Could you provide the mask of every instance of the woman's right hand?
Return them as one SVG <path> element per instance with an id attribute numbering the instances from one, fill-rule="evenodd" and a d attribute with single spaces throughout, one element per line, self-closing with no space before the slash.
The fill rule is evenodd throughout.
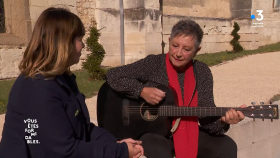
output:
<path id="1" fill-rule="evenodd" d="M 136 140 L 129 138 L 125 139 L 124 139 L 120 141 L 117 141 L 117 143 L 121 143 L 125 142 L 127 145 L 128 146 L 129 158 L 138 158 L 142 155 L 144 155 L 144 150 L 142 146 L 141 147 L 142 141 Z"/>
<path id="2" fill-rule="evenodd" d="M 165 96 L 165 92 L 164 92 L 159 89 L 152 87 L 144 87 L 140 95 L 143 99 L 145 99 L 146 102 L 152 105 L 155 105 L 159 103 Z"/>
<path id="3" fill-rule="evenodd" d="M 143 148 L 142 146 L 138 144 L 134 144 L 132 143 L 126 142 L 128 147 L 129 157 L 130 158 L 139 158 L 142 154 L 143 156 Z"/>

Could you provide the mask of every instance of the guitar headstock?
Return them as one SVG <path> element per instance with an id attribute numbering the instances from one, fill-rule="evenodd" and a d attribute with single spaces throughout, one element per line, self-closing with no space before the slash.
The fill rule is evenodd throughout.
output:
<path id="1" fill-rule="evenodd" d="M 272 122 L 274 118 L 275 119 L 279 119 L 279 114 L 278 105 L 263 105 L 265 104 L 258 105 L 254 105 L 253 103 L 253 106 L 248 106 L 245 111 L 242 111 L 246 117 L 253 118 L 255 121 L 255 118 L 261 118 L 262 120 L 267 119 L 271 119 Z"/>

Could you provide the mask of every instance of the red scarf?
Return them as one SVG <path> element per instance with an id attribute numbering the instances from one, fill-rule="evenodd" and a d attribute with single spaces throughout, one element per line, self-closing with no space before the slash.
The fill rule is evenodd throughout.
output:
<path id="1" fill-rule="evenodd" d="M 198 125 L 198 120 L 197 116 L 193 116 L 189 117 L 182 117 L 179 125 L 177 129 L 173 134 L 174 145 L 176 156 L 176 158 L 195 158 L 197 157 L 198 145 L 198 132 L 199 134 Z M 178 98 L 178 106 L 183 106 L 187 106 L 191 99 L 195 86 L 196 83 L 193 70 L 193 62 L 191 61 L 187 64 L 187 68 L 185 72 L 184 85 L 184 105 L 183 104 L 182 95 L 178 79 L 177 71 L 174 69 L 169 59 L 169 53 L 167 53 L 166 56 L 166 66 L 169 82 L 169 86 L 170 86 L 176 91 Z M 192 107 L 196 107 L 198 103 L 197 90 L 189 106 Z M 175 124 L 176 118 L 174 118 L 173 121 L 173 125 Z"/>

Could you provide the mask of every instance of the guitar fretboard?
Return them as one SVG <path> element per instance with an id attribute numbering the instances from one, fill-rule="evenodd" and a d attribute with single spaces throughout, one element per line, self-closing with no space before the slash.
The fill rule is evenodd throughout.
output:
<path id="1" fill-rule="evenodd" d="M 200 116 L 198 117 L 205 116 L 224 116 L 227 111 L 231 109 L 242 111 L 246 110 L 247 109 L 240 108 L 222 107 L 182 107 L 176 106 L 178 107 L 170 106 L 163 106 L 159 107 L 159 116 Z"/>

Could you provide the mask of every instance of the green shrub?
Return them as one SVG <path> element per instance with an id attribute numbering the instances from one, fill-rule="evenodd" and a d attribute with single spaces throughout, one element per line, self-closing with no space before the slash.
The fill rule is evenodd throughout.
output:
<path id="1" fill-rule="evenodd" d="M 234 29 L 231 33 L 231 34 L 234 38 L 230 41 L 230 43 L 233 47 L 233 51 L 235 52 L 239 52 L 243 50 L 243 47 L 239 44 L 238 40 L 240 39 L 240 35 L 237 33 L 240 29 L 240 28 L 237 22 L 234 22 Z"/>
<path id="2" fill-rule="evenodd" d="M 87 49 L 92 52 L 88 55 L 86 60 L 82 65 L 84 69 L 88 71 L 89 75 L 90 78 L 94 80 L 98 80 L 106 78 L 105 77 L 105 71 L 100 67 L 104 57 L 105 53 L 104 49 L 102 45 L 98 43 L 98 40 L 100 36 L 99 30 L 93 25 L 90 29 L 90 36 L 86 39 Z"/>

